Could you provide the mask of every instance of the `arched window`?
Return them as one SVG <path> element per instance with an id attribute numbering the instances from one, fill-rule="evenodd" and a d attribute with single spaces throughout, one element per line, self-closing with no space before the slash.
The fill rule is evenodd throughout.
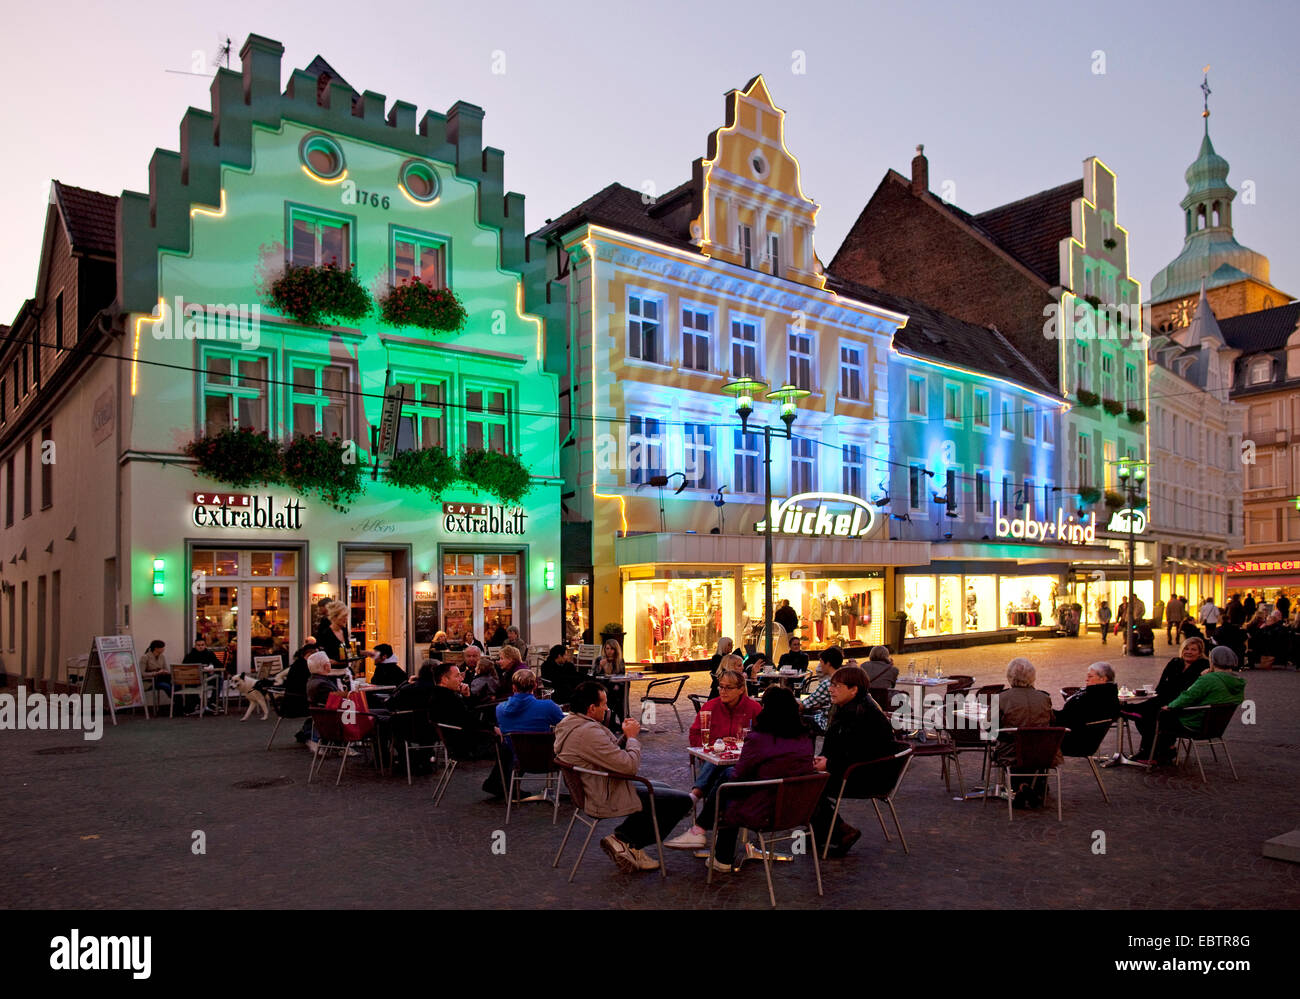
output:
<path id="1" fill-rule="evenodd" d="M 1185 235 L 1189 235 L 1193 230 L 1193 221 L 1191 209 L 1190 208 L 1185 211 Z"/>
<path id="2" fill-rule="evenodd" d="M 1212 212 L 1211 217 L 1212 221 L 1212 225 L 1216 227 L 1220 225 L 1220 203 L 1216 200 L 1212 206 Z"/>
<path id="3" fill-rule="evenodd" d="M 1197 209 L 1197 230 L 1203 230 L 1206 225 L 1206 208 L 1204 204 L 1200 204 Z"/>

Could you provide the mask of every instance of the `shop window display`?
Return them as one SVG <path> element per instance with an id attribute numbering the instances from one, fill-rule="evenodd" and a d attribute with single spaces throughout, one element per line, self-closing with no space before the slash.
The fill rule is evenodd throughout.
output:
<path id="1" fill-rule="evenodd" d="M 936 595 L 936 581 L 934 576 L 903 576 L 903 611 L 907 616 L 906 632 L 909 637 L 919 637 L 937 634 Z"/>
<path id="2" fill-rule="evenodd" d="M 1055 622 L 1059 583 L 1054 576 L 1004 576 L 999 578 L 1003 614 L 1000 628 L 1038 627 Z"/>
<path id="3" fill-rule="evenodd" d="M 734 581 L 726 575 L 695 578 L 662 578 L 646 580 L 626 580 L 624 586 L 624 627 L 627 633 L 624 655 L 626 660 L 646 662 L 672 662 L 707 659 L 716 647 L 718 639 L 724 633 L 723 622 L 734 620 Z"/>
<path id="4" fill-rule="evenodd" d="M 869 646 L 883 643 L 884 581 L 875 570 L 863 570 L 863 575 L 822 578 L 803 570 L 779 569 L 774 574 L 774 598 L 778 607 L 787 599 L 799 618 L 799 626 L 795 633 L 802 639 L 804 651 L 814 651 L 834 645 Z M 761 645 L 761 627 L 763 618 L 764 578 L 762 570 L 747 570 L 743 576 L 745 606 L 739 631 L 743 644 Z"/>
<path id="5" fill-rule="evenodd" d="M 964 631 L 965 611 L 965 598 L 961 585 L 961 576 L 939 576 L 938 581 L 938 634 L 957 634 Z"/>

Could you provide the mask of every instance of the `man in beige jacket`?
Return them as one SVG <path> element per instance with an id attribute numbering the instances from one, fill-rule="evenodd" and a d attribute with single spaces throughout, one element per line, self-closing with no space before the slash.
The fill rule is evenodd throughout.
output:
<path id="1" fill-rule="evenodd" d="M 637 738 L 642 727 L 634 718 L 622 722 L 623 740 L 618 739 L 605 723 L 608 713 L 606 688 L 590 681 L 578 685 L 569 702 L 570 713 L 555 727 L 555 758 L 568 765 L 623 775 L 636 775 L 642 749 Z M 612 834 L 601 839 L 601 847 L 624 873 L 658 870 L 659 861 L 647 855 L 643 848 L 656 841 L 651 814 L 651 794 L 638 784 L 582 773 L 585 813 L 597 819 L 627 816 Z M 653 807 L 664 839 L 691 809 L 693 799 L 689 794 L 663 785 L 653 784 Z"/>

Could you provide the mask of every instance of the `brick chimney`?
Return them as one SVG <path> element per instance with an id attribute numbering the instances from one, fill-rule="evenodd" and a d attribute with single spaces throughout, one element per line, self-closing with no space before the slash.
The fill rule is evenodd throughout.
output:
<path id="1" fill-rule="evenodd" d="M 913 159 L 911 165 L 912 172 L 911 191 L 915 196 L 919 196 L 929 190 L 928 179 L 928 161 L 923 152 L 924 148 L 923 143 L 916 146 L 917 154 Z"/>

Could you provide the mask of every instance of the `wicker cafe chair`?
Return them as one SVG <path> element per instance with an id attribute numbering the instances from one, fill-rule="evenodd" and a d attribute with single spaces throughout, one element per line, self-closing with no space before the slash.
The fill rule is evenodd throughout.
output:
<path id="1" fill-rule="evenodd" d="M 1015 762 L 1011 764 L 999 764 L 995 761 L 992 765 L 1001 769 L 1008 788 L 1008 809 L 1009 821 L 1013 821 L 1013 795 L 1010 791 L 1012 778 L 1016 776 L 1039 776 L 1039 771 L 1056 772 L 1058 783 L 1057 795 L 1058 811 L 1058 821 L 1062 821 L 1061 768 L 1053 762 L 1062 740 L 1069 730 L 1063 727 L 1035 727 L 1031 728 L 1007 728 L 999 730 L 999 735 L 1012 735 L 1015 747 Z M 984 801 L 988 801 L 990 796 L 986 793 Z"/>
<path id="2" fill-rule="evenodd" d="M 838 792 L 830 828 L 833 829 L 844 799 L 857 800 L 865 799 L 871 801 L 886 840 L 890 843 L 890 837 L 878 804 L 879 800 L 888 804 L 905 853 L 910 853 L 893 801 L 913 756 L 913 747 L 904 742 L 895 741 L 896 752 L 891 755 L 853 764 L 846 770 Z M 854 778 L 861 784 L 867 784 L 870 790 L 862 793 L 849 790 L 849 782 Z M 822 858 L 826 857 L 830 846 L 829 837 L 823 847 Z"/>
<path id="3" fill-rule="evenodd" d="M 201 664 L 183 664 L 172 665 L 172 692 L 169 709 L 169 717 L 174 717 L 176 702 L 181 695 L 187 693 L 197 693 L 200 700 L 200 718 L 207 709 L 207 687 Z"/>
<path id="4" fill-rule="evenodd" d="M 1185 752 L 1183 763 L 1194 756 L 1203 784 L 1207 782 L 1196 742 L 1204 742 L 1208 744 L 1217 763 L 1216 741 L 1223 750 L 1234 779 L 1240 781 L 1223 737 L 1239 705 L 1235 704 L 1195 705 L 1175 711 L 1164 711 L 1157 717 L 1156 736 L 1152 743 L 1153 750 L 1158 741 L 1162 721 L 1166 715 L 1173 715 L 1172 722 L 1176 727 L 1177 739 L 1176 748 Z M 1200 714 L 1204 717 L 1200 734 L 1194 734 L 1177 723 L 1180 716 Z"/>
<path id="5" fill-rule="evenodd" d="M 506 824 L 509 824 L 516 788 L 521 788 L 525 780 L 545 780 L 542 795 L 544 801 L 548 792 L 554 791 L 553 826 L 558 820 L 559 794 L 559 772 L 554 763 L 554 731 L 538 732 L 508 732 L 504 734 L 511 744 L 513 755 L 513 764 L 507 788 L 507 801 Z"/>
<path id="6" fill-rule="evenodd" d="M 775 909 L 776 903 L 771 874 L 771 857 L 768 844 L 794 838 L 806 829 L 812 848 L 810 852 L 813 858 L 819 896 L 824 895 L 812 818 L 824 793 L 830 774 L 820 773 L 805 776 L 753 781 L 727 782 L 719 786 L 706 884 L 712 882 L 719 823 L 725 807 L 725 799 L 739 793 L 746 794 L 760 788 L 776 788 L 771 820 L 759 826 L 747 827 L 758 835 L 760 851 L 762 855 L 771 904 Z M 764 835 L 788 830 L 789 835 L 779 836 L 770 840 Z"/>
<path id="7" fill-rule="evenodd" d="M 1109 805 L 1109 798 L 1095 757 L 1115 720 L 1103 719 L 1087 723 L 1082 731 L 1078 733 L 1079 741 L 1070 746 L 1071 752 L 1066 752 L 1066 747 L 1062 745 L 1062 755 L 1068 758 L 1086 758 L 1105 800 Z M 1075 734 L 1073 729 L 1070 734 Z"/>
<path id="8" fill-rule="evenodd" d="M 589 830 L 572 868 L 568 880 L 571 884 L 596 828 L 601 820 L 588 814 L 585 810 L 585 792 L 582 780 L 582 774 L 643 785 L 648 792 L 651 817 L 660 860 L 659 869 L 662 879 L 666 879 L 666 859 L 659 827 L 651 782 L 646 778 L 636 775 L 623 775 L 566 764 L 556 759 L 553 765 L 561 771 L 575 809 L 552 865 L 553 868 L 558 867 L 560 859 L 565 849 L 575 822 L 581 820 Z"/>
<path id="9" fill-rule="evenodd" d="M 679 726 L 679 732 L 683 732 L 684 728 L 676 704 L 689 677 L 687 674 L 675 677 L 656 678 L 650 681 L 641 700 L 644 714 L 644 704 L 649 703 L 667 705 L 673 709 Z"/>

